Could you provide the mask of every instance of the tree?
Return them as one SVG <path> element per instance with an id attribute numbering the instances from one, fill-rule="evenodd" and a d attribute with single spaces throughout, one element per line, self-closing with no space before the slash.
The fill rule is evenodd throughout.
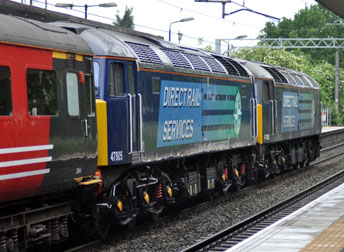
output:
<path id="1" fill-rule="evenodd" d="M 206 45 L 205 47 L 199 48 L 205 51 L 212 52 L 210 53 L 215 53 L 215 52 L 212 47 L 211 45 Z M 197 38 L 198 44 L 198 46 L 203 46 L 204 40 L 204 38 L 203 37 L 199 37 Z"/>
<path id="2" fill-rule="evenodd" d="M 344 37 L 344 25 L 331 25 L 341 20 L 340 18 L 328 10 L 317 4 L 316 4 L 301 10 L 294 15 L 294 19 L 283 18 L 281 22 L 276 25 L 272 22 L 267 22 L 261 31 L 259 37 L 262 38 L 332 38 L 340 38 Z M 321 61 L 325 60 L 334 65 L 335 49 L 302 49 L 303 53 L 311 55 L 312 61 Z M 344 58 L 344 54 L 340 56 Z M 287 50 L 292 51 L 292 48 Z"/>
<path id="3" fill-rule="evenodd" d="M 279 24 L 275 25 L 275 23 L 267 22 L 259 37 L 264 38 L 344 38 L 344 24 L 343 20 L 331 12 L 319 5 L 316 4 L 299 11 L 295 14 L 293 19 L 283 18 Z M 336 49 L 285 49 L 289 52 L 292 52 L 296 55 L 306 57 L 309 62 L 303 67 L 302 71 L 308 74 L 312 77 L 317 80 L 321 87 L 322 99 L 323 107 L 335 108 L 334 98 L 335 66 L 335 53 Z M 336 113 L 334 109 L 332 118 L 334 123 L 343 123 L 344 118 L 344 114 L 338 112 L 343 111 L 343 104 Z M 344 51 L 339 49 L 340 59 L 344 59 Z M 341 96 L 340 100 L 343 101 L 343 88 L 340 92 Z"/>
<path id="4" fill-rule="evenodd" d="M 132 14 L 133 8 L 128 8 L 126 5 L 124 16 L 123 14 L 123 18 L 121 18 L 117 13 L 116 16 L 116 21 L 112 23 L 114 24 L 114 25 L 131 29 L 135 30 L 134 29 L 134 18 Z"/>
<path id="5" fill-rule="evenodd" d="M 320 86 L 321 98 L 323 107 L 331 108 L 332 112 L 332 123 L 338 125 L 344 123 L 344 115 L 335 112 L 334 96 L 335 80 L 335 67 L 331 64 L 325 61 L 314 62 L 309 55 L 305 55 L 300 51 L 293 51 L 291 52 L 284 49 L 275 50 L 271 49 L 252 48 L 250 49 L 243 49 L 233 52 L 232 57 L 255 61 L 264 62 L 273 65 L 289 68 L 306 74 L 310 76 L 318 82 Z"/>

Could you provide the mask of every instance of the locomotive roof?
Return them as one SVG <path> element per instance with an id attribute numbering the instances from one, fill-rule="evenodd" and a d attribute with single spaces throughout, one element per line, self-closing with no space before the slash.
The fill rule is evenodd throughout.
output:
<path id="1" fill-rule="evenodd" d="M 107 29 L 68 22 L 56 22 L 55 24 L 59 26 L 73 31 L 85 39 L 89 44 L 94 54 L 100 56 L 108 56 L 137 59 L 139 63 L 146 67 L 159 68 L 168 67 L 174 71 L 178 69 L 182 71 L 191 71 L 195 70 L 209 72 L 215 75 L 230 75 L 238 77 L 250 78 L 250 75 L 246 68 L 234 60 L 229 58 L 218 55 L 214 55 L 196 48 L 183 47 L 163 40 L 156 37 L 127 33 L 111 29 Z"/>
<path id="2" fill-rule="evenodd" d="M 251 71 L 255 78 L 264 79 L 273 79 L 275 83 L 283 85 L 304 88 L 319 89 L 319 85 L 314 79 L 303 73 L 290 69 L 285 68 L 264 63 L 259 62 L 255 62 L 244 60 L 239 60 L 239 62 L 247 67 Z"/>
<path id="3" fill-rule="evenodd" d="M 81 38 L 73 33 L 52 25 L 33 20 L 16 17 L 0 14 L 0 43 L 12 44 L 29 46 L 75 53 L 85 54 L 89 55 L 93 53 L 87 43 Z"/>

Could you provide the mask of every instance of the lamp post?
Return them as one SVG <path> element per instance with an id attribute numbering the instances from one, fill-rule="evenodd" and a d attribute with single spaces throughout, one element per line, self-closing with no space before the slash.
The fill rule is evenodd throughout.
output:
<path id="1" fill-rule="evenodd" d="M 182 39 L 183 33 L 182 34 L 179 30 L 178 33 L 178 37 L 179 45 L 181 40 Z"/>
<path id="2" fill-rule="evenodd" d="M 64 8 L 68 8 L 72 9 L 74 7 L 84 7 L 85 11 L 85 19 L 87 19 L 87 15 L 88 7 L 116 7 L 117 5 L 117 4 L 113 2 L 108 2 L 110 3 L 103 3 L 96 5 L 86 5 L 88 4 L 83 5 L 79 5 L 64 3 L 56 3 L 55 6 L 58 7 Z"/>
<path id="3" fill-rule="evenodd" d="M 234 49 L 234 45 L 229 43 L 229 42 L 228 40 L 227 49 L 227 56 L 229 56 L 231 50 Z M 235 38 L 233 38 L 233 40 L 242 39 L 247 37 L 246 33 L 245 35 L 240 35 Z"/>
<path id="4" fill-rule="evenodd" d="M 175 23 L 181 22 L 185 22 L 194 20 L 194 17 L 189 17 L 187 18 L 181 19 L 177 21 L 175 21 L 171 23 L 170 22 L 169 29 L 169 41 L 171 41 L 171 25 Z"/>

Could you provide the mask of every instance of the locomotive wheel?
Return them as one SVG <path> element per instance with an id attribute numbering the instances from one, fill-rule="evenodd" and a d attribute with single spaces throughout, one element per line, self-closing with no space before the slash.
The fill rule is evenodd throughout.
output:
<path id="1" fill-rule="evenodd" d="M 232 188 L 235 192 L 239 192 L 241 188 L 241 183 L 240 185 L 241 181 L 240 182 L 241 178 L 239 174 L 239 172 L 235 167 L 234 169 L 233 165 L 231 171 L 232 169 L 233 181 Z"/>
<path id="2" fill-rule="evenodd" d="M 135 217 L 129 222 L 128 222 L 126 226 L 130 229 L 134 229 L 135 225 L 136 225 L 137 217 Z"/>
<path id="3" fill-rule="evenodd" d="M 259 184 L 260 182 L 265 180 L 266 178 L 266 172 L 264 166 L 264 164 L 257 162 L 256 165 L 256 169 L 254 173 L 254 179 L 255 179 L 254 181 L 255 185 Z"/>
<path id="4" fill-rule="evenodd" d="M 215 197 L 215 194 L 213 190 L 211 191 L 207 191 L 206 196 L 209 201 L 213 201 Z"/>
<path id="5" fill-rule="evenodd" d="M 112 220 L 112 216 L 110 214 L 106 214 L 99 217 L 99 221 L 97 229 L 97 231 L 96 231 L 99 238 L 103 240 L 106 238 L 109 232 L 111 226 Z"/>
<path id="6" fill-rule="evenodd" d="M 157 203 L 155 207 L 154 205 L 154 212 L 149 212 L 149 214 L 150 218 L 154 221 L 157 221 L 161 214 L 164 208 L 164 204 L 161 202 L 159 203 Z"/>
<path id="7" fill-rule="evenodd" d="M 227 174 L 229 175 L 228 177 L 224 174 L 225 168 L 225 161 L 222 160 L 218 162 L 217 167 L 217 171 L 220 183 L 219 182 L 220 187 L 220 191 L 222 195 L 227 195 L 234 182 L 233 176 L 231 174 Z M 229 170 L 228 173 L 230 173 Z"/>
<path id="8" fill-rule="evenodd" d="M 159 219 L 160 215 L 161 214 L 154 213 L 150 213 L 150 219 L 155 222 L 156 221 Z"/>
<path id="9" fill-rule="evenodd" d="M 275 174 L 278 175 L 281 173 L 281 168 L 277 165 L 276 164 Z"/>

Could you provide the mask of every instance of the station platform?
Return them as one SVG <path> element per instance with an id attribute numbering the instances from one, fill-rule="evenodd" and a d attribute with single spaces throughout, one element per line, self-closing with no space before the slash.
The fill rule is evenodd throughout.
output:
<path id="1" fill-rule="evenodd" d="M 305 252 L 344 252 L 344 184 L 343 184 L 320 197 L 291 214 L 264 229 L 247 239 L 225 251 L 227 252 L 294 252 L 298 251 Z"/>
<path id="2" fill-rule="evenodd" d="M 322 127 L 322 133 L 324 133 L 332 131 L 340 130 L 344 129 L 344 126 L 326 126 Z"/>

